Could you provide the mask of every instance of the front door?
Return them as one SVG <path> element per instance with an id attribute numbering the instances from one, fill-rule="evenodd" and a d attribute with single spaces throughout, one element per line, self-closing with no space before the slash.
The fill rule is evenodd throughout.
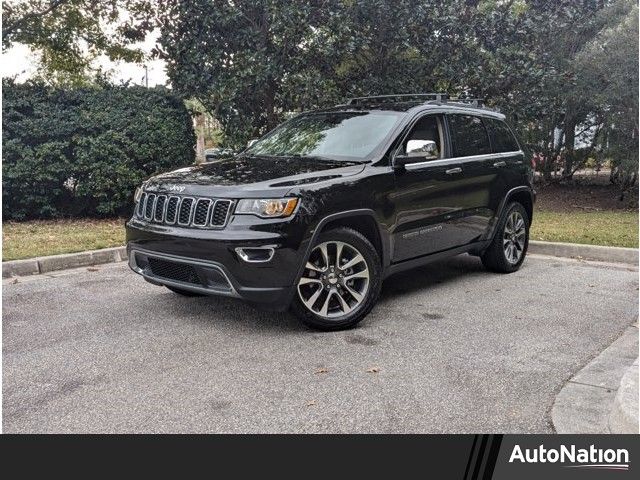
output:
<path id="1" fill-rule="evenodd" d="M 401 145 L 399 154 L 405 154 L 408 143 L 412 140 L 430 140 L 435 141 L 439 152 L 438 157 L 427 160 L 417 159 L 417 161 L 395 170 L 396 189 L 391 198 L 395 205 L 397 214 L 392 238 L 393 262 L 397 262 L 444 250 L 469 243 L 475 234 L 470 231 L 469 219 L 464 216 L 470 205 L 470 199 L 474 194 L 471 187 L 473 180 L 465 171 L 463 160 L 450 156 L 451 148 L 446 135 L 447 128 L 443 115 L 429 114 L 419 119 Z"/>

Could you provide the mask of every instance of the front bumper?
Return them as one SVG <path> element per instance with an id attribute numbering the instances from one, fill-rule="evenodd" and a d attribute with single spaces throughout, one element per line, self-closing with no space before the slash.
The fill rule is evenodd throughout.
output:
<path id="1" fill-rule="evenodd" d="M 276 231 L 234 230 L 210 231 L 151 225 L 131 219 L 127 224 L 127 250 L 131 269 L 153 284 L 170 286 L 203 294 L 238 297 L 253 303 L 258 303 L 272 310 L 283 310 L 287 308 L 295 292 L 294 286 L 305 248 L 304 243 Z M 250 261 L 241 254 L 243 249 L 264 248 L 269 254 L 257 261 Z"/>

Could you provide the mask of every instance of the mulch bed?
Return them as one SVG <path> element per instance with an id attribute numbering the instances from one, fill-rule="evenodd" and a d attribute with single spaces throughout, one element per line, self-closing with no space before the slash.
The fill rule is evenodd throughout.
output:
<path id="1" fill-rule="evenodd" d="M 570 183 L 543 183 L 540 179 L 536 179 L 535 187 L 537 194 L 536 208 L 541 210 L 561 212 L 581 212 L 615 210 L 620 211 L 638 211 L 638 188 L 631 192 L 627 192 L 620 201 L 620 189 L 608 182 L 608 175 L 601 178 L 593 179 L 588 182 L 578 180 Z"/>

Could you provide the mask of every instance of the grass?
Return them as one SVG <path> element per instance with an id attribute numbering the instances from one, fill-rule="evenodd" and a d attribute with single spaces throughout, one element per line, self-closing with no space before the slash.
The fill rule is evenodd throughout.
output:
<path id="1" fill-rule="evenodd" d="M 3 232 L 2 257 L 4 261 L 98 249 L 124 245 L 125 240 L 124 219 L 108 219 L 104 220 L 85 219 L 81 220 L 32 221 L 24 222 L 8 222 L 3 224 Z"/>
<path id="2" fill-rule="evenodd" d="M 3 240 L 2 257 L 4 261 L 98 249 L 124 245 L 124 219 L 108 219 L 106 220 L 72 220 L 11 222 L 3 224 Z M 638 212 L 616 211 L 582 212 L 569 212 L 535 211 L 531 233 L 531 239 L 537 240 L 638 248 Z"/>
<path id="3" fill-rule="evenodd" d="M 530 236 L 532 240 L 575 243 L 638 248 L 638 226 L 639 216 L 638 212 L 620 211 L 571 212 L 535 211 Z"/>

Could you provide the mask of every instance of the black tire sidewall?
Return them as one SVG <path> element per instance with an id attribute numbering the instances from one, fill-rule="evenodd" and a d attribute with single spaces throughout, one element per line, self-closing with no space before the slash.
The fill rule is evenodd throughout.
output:
<path id="1" fill-rule="evenodd" d="M 312 328 L 327 331 L 351 328 L 361 321 L 371 310 L 375 304 L 379 295 L 382 283 L 382 269 L 379 254 L 367 238 L 358 231 L 345 227 L 332 230 L 322 232 L 314 243 L 311 250 L 316 246 L 324 242 L 333 241 L 341 241 L 353 246 L 363 255 L 370 274 L 369 287 L 364 300 L 355 311 L 337 319 L 327 319 L 315 314 L 307 309 L 300 299 L 298 291 L 298 279 L 294 287 L 295 293 L 291 308 L 294 314 L 300 318 L 306 325 Z M 305 263 L 309 259 L 305 258 Z"/>
<path id="2" fill-rule="evenodd" d="M 530 223 L 529 217 L 523 205 L 517 202 L 512 202 L 506 208 L 498 226 L 493 242 L 483 261 L 493 270 L 506 273 L 514 272 L 518 270 L 524 261 L 528 250 Z M 509 215 L 514 211 L 518 211 L 522 216 L 525 222 L 525 243 L 522 254 L 518 262 L 514 264 L 510 263 L 507 259 L 504 251 L 503 242 L 504 231 Z"/>

